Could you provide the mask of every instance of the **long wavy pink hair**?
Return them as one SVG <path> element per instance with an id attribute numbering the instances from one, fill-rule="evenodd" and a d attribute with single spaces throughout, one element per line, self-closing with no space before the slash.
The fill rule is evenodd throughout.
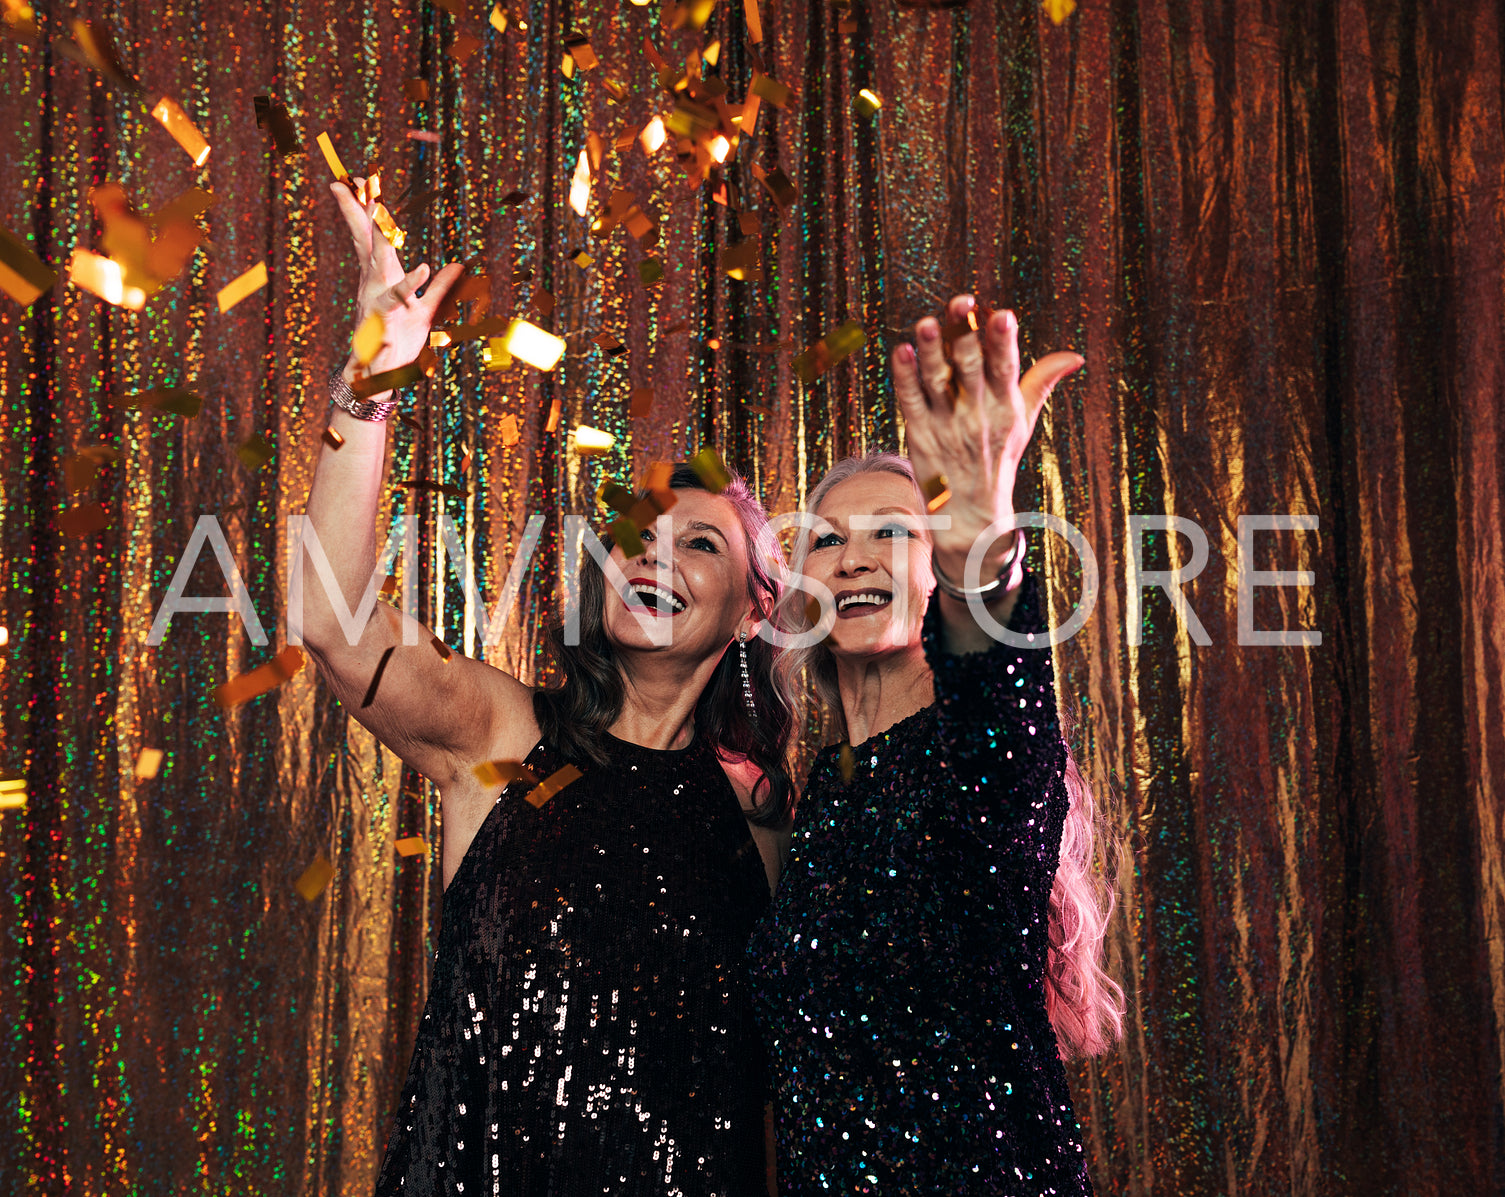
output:
<path id="1" fill-rule="evenodd" d="M 1116 873 L 1117 840 L 1109 823 L 1099 815 L 1093 792 L 1077 766 L 1070 744 L 1076 724 L 1070 704 L 1057 703 L 1065 752 L 1064 782 L 1070 799 L 1048 911 L 1048 947 L 1045 991 L 1046 1009 L 1063 1059 L 1100 1054 L 1121 1037 L 1125 1010 L 1123 989 L 1103 968 L 1104 942 L 1116 895 L 1105 877 Z M 800 675 L 807 675 L 828 719 L 843 722 L 834 661 L 828 649 L 817 645 L 783 652 L 774 668 L 788 692 L 798 692 Z M 901 475 L 911 483 L 922 509 L 924 502 L 908 459 L 888 451 L 873 451 L 861 457 L 848 457 L 837 463 L 811 492 L 805 508 L 814 513 L 831 489 L 858 474 L 876 470 Z M 809 596 L 788 586 L 775 613 L 776 626 L 792 632 L 809 628 L 805 605 Z M 797 535 L 792 556 L 793 575 L 802 575 L 812 535 L 804 529 Z"/>

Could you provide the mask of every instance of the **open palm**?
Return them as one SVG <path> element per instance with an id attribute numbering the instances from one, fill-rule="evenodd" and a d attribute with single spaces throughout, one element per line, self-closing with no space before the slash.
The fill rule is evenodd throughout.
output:
<path id="1" fill-rule="evenodd" d="M 1039 360 L 1020 380 L 1016 322 L 1013 312 L 998 311 L 977 331 L 971 331 L 953 342 L 951 360 L 946 359 L 939 323 L 930 317 L 916 324 L 916 348 L 901 346 L 892 357 L 895 391 L 905 421 L 907 451 L 921 482 L 943 475 L 953 495 L 945 510 L 952 516 L 951 531 L 936 530 L 937 549 L 953 541 L 965 546 L 986 527 L 1013 515 L 1013 485 L 1044 404 L 1057 383 L 1084 363 L 1076 353 L 1055 352 Z M 947 306 L 951 320 L 962 320 L 976 307 L 972 296 L 957 296 Z"/>
<path id="2" fill-rule="evenodd" d="M 430 267 L 424 262 L 406 273 L 396 250 L 376 226 L 372 216 L 377 203 L 362 205 L 350 188 L 341 182 L 330 185 L 352 235 L 360 267 L 357 327 L 372 313 L 380 314 L 385 322 L 384 343 L 368 367 L 375 373 L 414 362 L 426 344 L 436 310 L 465 269 L 461 263 L 452 263 L 440 269 L 421 297 L 415 293 L 429 279 Z M 356 177 L 352 180 L 364 195 L 364 180 Z"/>

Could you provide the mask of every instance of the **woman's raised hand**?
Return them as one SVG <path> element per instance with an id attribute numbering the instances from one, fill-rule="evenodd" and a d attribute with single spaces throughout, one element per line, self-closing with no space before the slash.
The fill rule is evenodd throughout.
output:
<path id="1" fill-rule="evenodd" d="M 376 226 L 373 217 L 377 202 L 362 204 L 350 187 L 341 182 L 330 185 L 351 232 L 360 268 L 356 328 L 372 313 L 380 313 L 385 323 L 384 344 L 368 366 L 372 374 L 412 363 L 427 343 L 434 314 L 447 293 L 463 272 L 463 263 L 452 263 L 438 271 L 421 297 L 415 293 L 429 279 L 430 269 L 425 262 L 406 273 L 396 250 Z M 356 188 L 364 195 L 365 179 L 352 178 Z"/>
<path id="2" fill-rule="evenodd" d="M 1045 402 L 1057 383 L 1085 363 L 1076 353 L 1056 352 L 1041 358 L 1020 380 L 1016 317 L 1001 309 L 953 341 L 948 362 L 940 324 L 929 316 L 915 325 L 915 346 L 901 345 L 891 358 L 895 390 L 906 425 L 906 447 L 920 482 L 943 476 L 952 494 L 943 511 L 951 516 L 951 529 L 935 531 L 937 557 L 964 561 L 975 539 L 992 524 L 1013 518 L 1013 483 Z M 972 295 L 955 296 L 948 306 L 948 319 L 959 323 L 977 308 Z M 946 576 L 960 579 L 954 560 Z M 1002 543 L 999 556 L 1011 546 L 1011 539 Z"/>

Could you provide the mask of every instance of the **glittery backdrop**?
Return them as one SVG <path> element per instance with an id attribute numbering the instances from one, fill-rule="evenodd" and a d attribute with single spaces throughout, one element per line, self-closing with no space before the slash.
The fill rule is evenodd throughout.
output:
<path id="1" fill-rule="evenodd" d="M 703 33 L 667 30 L 660 5 L 512 3 L 502 32 L 479 1 L 364 5 L 288 2 L 38 5 L 36 42 L 0 39 L 0 222 L 57 270 L 102 234 L 88 191 L 109 179 L 149 212 L 197 182 L 215 193 L 204 250 L 139 314 L 106 305 L 63 280 L 28 308 L 0 296 L 1 766 L 27 775 L 28 806 L 0 812 L 0 1190 L 63 1194 L 358 1194 L 369 1191 L 421 1005 L 438 896 L 437 863 L 393 852 L 397 837 L 439 838 L 435 795 L 336 706 L 311 669 L 250 704 L 221 710 L 211 692 L 284 644 L 285 516 L 302 511 L 327 401 L 322 380 L 349 344 L 354 264 L 313 138 L 326 130 L 352 170 L 380 163 L 388 194 L 437 192 L 406 224 L 412 260 L 476 259 L 501 315 L 528 309 L 545 288 L 570 351 L 556 372 L 484 372 L 475 344 L 448 350 L 394 432 L 391 477 L 463 485 L 465 497 L 393 488 L 384 515 L 419 514 L 421 614 L 453 645 L 531 678 L 559 566 L 553 517 L 518 606 L 492 648 L 439 548 L 439 515 L 450 515 L 489 603 L 531 512 L 585 511 L 597 482 L 712 443 L 781 511 L 833 457 L 898 436 L 883 361 L 895 334 L 960 288 L 1019 309 L 1031 352 L 1074 346 L 1088 367 L 1053 397 L 1022 484 L 1021 510 L 1048 509 L 1082 528 L 1103 570 L 1099 604 L 1083 633 L 1057 649 L 1063 697 L 1085 716 L 1078 752 L 1130 838 L 1110 956 L 1132 999 L 1123 1049 L 1072 1074 L 1099 1189 L 1112 1194 L 1505 1192 L 1500 1066 L 1505 1023 L 1504 608 L 1501 501 L 1502 166 L 1500 8 L 1480 3 L 1086 0 L 1058 26 L 1031 0 L 980 0 L 956 12 L 763 0 L 762 66 L 795 93 L 783 111 L 769 103 L 725 170 L 723 198 L 758 214 L 762 281 L 733 281 L 717 267 L 738 220 L 664 150 L 612 152 L 618 133 L 668 109 L 642 39 L 674 63 L 715 37 L 729 100 L 743 100 L 755 65 L 740 4 L 717 4 Z M 272 642 L 257 647 L 227 614 L 180 614 L 157 647 L 146 634 L 196 521 L 215 514 Z M 1138 645 L 1126 632 L 1130 513 L 1179 515 L 1207 532 L 1208 564 L 1184 589 L 1205 638 L 1149 592 Z M 1311 586 L 1256 591 L 1254 627 L 1321 630 L 1320 647 L 1238 645 L 1238 517 L 1263 513 L 1316 515 L 1319 529 L 1260 534 L 1249 568 L 1312 571 Z M 565 200 L 589 132 L 606 138 L 590 215 L 621 185 L 660 223 L 657 248 L 617 231 L 596 238 Z M 121 453 L 82 494 L 108 514 L 103 531 L 64 536 L 65 459 L 96 443 Z M 75 15 L 107 27 L 146 104 L 63 52 Z M 793 355 L 848 317 L 867 329 L 866 349 L 805 389 Z M 213 147 L 202 172 L 147 113 L 159 95 L 174 95 Z M 1080 595 L 1080 572 L 1058 539 L 1035 537 L 1059 624 Z M 157 386 L 190 386 L 206 399 L 196 418 L 120 407 L 120 397 Z M 285 104 L 308 152 L 281 158 L 255 120 L 254 95 Z M 616 433 L 615 451 L 585 463 L 565 452 L 565 432 L 581 422 Z M 223 314 L 216 291 L 264 259 L 269 285 Z M 1188 561 L 1192 541 L 1150 532 L 1143 567 Z M 337 868 L 323 896 L 307 903 L 293 884 L 320 852 Z M 564 77 L 564 38 L 586 32 L 602 66 Z M 752 165 L 786 170 L 799 195 L 781 214 Z M 206 547 L 186 593 L 223 596 L 225 580 Z M 256 433 L 276 455 L 250 470 L 235 450 Z M 140 748 L 166 750 L 158 777 L 135 779 Z M 628 418 L 629 390 L 652 385 L 652 414 Z M 851 111 L 864 86 L 884 100 L 875 117 Z M 590 340 L 604 329 L 628 346 L 613 358 Z M 664 281 L 645 287 L 637 266 L 651 252 Z M 429 101 L 405 100 L 406 79 L 427 80 Z"/>

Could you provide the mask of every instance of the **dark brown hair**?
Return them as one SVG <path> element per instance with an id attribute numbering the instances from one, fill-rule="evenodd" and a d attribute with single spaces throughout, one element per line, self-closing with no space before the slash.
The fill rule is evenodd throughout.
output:
<path id="1" fill-rule="evenodd" d="M 695 736 L 706 738 L 714 749 L 755 764 L 763 774 L 753 794 L 756 808 L 751 821 L 763 826 L 784 826 L 793 812 L 794 795 L 787 764 L 788 743 L 793 723 L 793 702 L 774 672 L 776 649 L 760 635 L 747 641 L 747 656 L 756 709 L 755 720 L 744 707 L 738 651 L 726 650 L 697 701 L 694 713 Z M 586 553 L 580 565 L 579 644 L 566 644 L 563 616 L 550 625 L 548 642 L 565 679 L 560 686 L 534 691 L 534 708 L 543 738 L 566 757 L 606 764 L 608 759 L 603 737 L 621 713 L 625 692 L 620 663 L 604 628 L 605 574 L 595 559 Z M 767 514 L 742 477 L 733 473 L 731 484 L 717 493 L 730 501 L 744 529 L 748 561 L 747 591 L 756 609 L 769 615 L 782 595 L 774 561 L 779 551 L 768 525 Z M 671 489 L 708 489 L 689 465 L 676 464 L 669 482 Z M 609 550 L 614 544 L 608 533 L 600 539 Z"/>

